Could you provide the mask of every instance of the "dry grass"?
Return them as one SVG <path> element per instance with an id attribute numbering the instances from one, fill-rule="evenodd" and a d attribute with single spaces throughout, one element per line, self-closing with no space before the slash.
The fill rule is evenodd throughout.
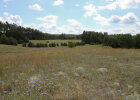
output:
<path id="1" fill-rule="evenodd" d="M 62 47 L 52 48 L 26 48 L 10 46 L 0 45 L 0 100 L 15 100 L 13 99 L 20 100 L 139 100 L 140 96 L 140 50 L 130 49 L 120 49 L 104 48 L 101 46 L 89 46 L 89 45 L 73 48 Z"/>

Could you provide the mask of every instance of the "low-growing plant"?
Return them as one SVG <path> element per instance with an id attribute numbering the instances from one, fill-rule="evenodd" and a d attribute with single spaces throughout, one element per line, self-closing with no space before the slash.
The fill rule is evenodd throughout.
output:
<path id="1" fill-rule="evenodd" d="M 68 42 L 68 47 L 71 48 L 76 47 L 76 43 L 72 42 Z"/>
<path id="2" fill-rule="evenodd" d="M 27 46 L 25 42 L 21 45 L 24 47 L 26 47 Z"/>
<path id="3" fill-rule="evenodd" d="M 34 47 L 35 46 L 33 42 L 30 41 L 28 44 L 28 47 Z"/>
<path id="4" fill-rule="evenodd" d="M 66 43 L 61 43 L 61 46 L 68 46 L 68 44 Z"/>

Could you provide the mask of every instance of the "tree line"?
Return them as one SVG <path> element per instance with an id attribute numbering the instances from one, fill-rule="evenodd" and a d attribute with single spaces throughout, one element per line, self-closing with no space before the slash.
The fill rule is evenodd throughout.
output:
<path id="1" fill-rule="evenodd" d="M 82 41 L 86 43 L 87 44 L 101 44 L 106 46 L 110 46 L 114 48 L 140 48 L 140 34 L 135 35 L 127 34 L 119 34 L 107 35 L 109 34 L 105 32 L 105 33 L 100 32 L 88 31 L 84 31 L 81 37 Z"/>
<path id="2" fill-rule="evenodd" d="M 5 44 L 12 44 L 11 41 L 15 41 L 18 43 L 16 44 L 18 44 L 29 42 L 29 40 L 56 40 L 61 39 L 59 40 L 72 39 L 80 39 L 80 35 L 64 34 L 54 34 L 44 33 L 36 29 L 21 27 L 23 26 L 19 26 L 15 24 L 9 24 L 7 21 L 6 23 L 0 22 L 0 43 Z M 4 39 L 4 43 L 3 41 Z M 9 39 L 10 41 L 8 41 Z"/>
<path id="3" fill-rule="evenodd" d="M 44 33 L 36 29 L 22 27 L 15 24 L 9 24 L 7 21 L 6 23 L 0 22 L 0 44 L 6 44 L 11 45 L 24 44 L 28 42 L 30 41 L 28 40 L 56 40 L 61 39 L 59 40 L 74 39 L 81 39 L 82 41 L 82 43 L 89 44 L 93 44 L 91 45 L 97 44 L 101 44 L 106 46 L 110 46 L 114 48 L 140 48 L 140 34 L 135 35 L 127 34 L 118 34 L 108 35 L 108 33 L 107 32 L 101 33 L 103 32 L 86 31 L 83 31 L 83 34 L 79 35 L 65 34 L 54 34 Z M 64 45 L 66 45 L 65 42 Z M 39 47 L 39 44 L 38 45 Z"/>

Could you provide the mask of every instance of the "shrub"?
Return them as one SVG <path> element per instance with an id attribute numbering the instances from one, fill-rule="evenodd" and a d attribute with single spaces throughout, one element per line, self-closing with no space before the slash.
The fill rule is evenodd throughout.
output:
<path id="1" fill-rule="evenodd" d="M 26 43 L 25 42 L 21 45 L 24 47 L 26 47 Z"/>
<path id="2" fill-rule="evenodd" d="M 59 43 L 57 43 L 56 46 L 59 46 Z"/>
<path id="3" fill-rule="evenodd" d="M 0 36 L 0 43 L 3 44 L 8 44 L 8 39 L 5 34 L 4 34 Z"/>
<path id="4" fill-rule="evenodd" d="M 77 45 L 73 42 L 68 42 L 68 47 L 71 48 L 75 47 Z"/>
<path id="5" fill-rule="evenodd" d="M 56 47 L 57 46 L 56 43 L 49 43 L 49 47 Z"/>
<path id="6" fill-rule="evenodd" d="M 28 43 L 28 47 L 34 47 L 35 46 L 34 43 L 30 42 Z"/>
<path id="7" fill-rule="evenodd" d="M 14 37 L 9 37 L 9 38 L 5 36 L 7 35 L 4 34 L 0 36 L 0 43 L 3 44 L 13 45 L 17 45 L 18 44 L 16 39 L 12 38 Z"/>
<path id="8" fill-rule="evenodd" d="M 48 47 L 48 44 L 46 42 L 45 47 Z"/>
<path id="9" fill-rule="evenodd" d="M 86 44 L 83 42 L 76 42 L 76 46 L 82 46 Z"/>
<path id="10" fill-rule="evenodd" d="M 16 39 L 15 39 L 12 37 L 11 36 L 8 40 L 8 45 L 17 45 L 18 44 Z"/>
<path id="11" fill-rule="evenodd" d="M 136 48 L 140 48 L 140 34 L 138 34 L 134 37 L 133 41 L 134 39 L 134 47 Z"/>
<path id="12" fill-rule="evenodd" d="M 66 43 L 61 43 L 61 46 L 68 46 L 68 44 Z"/>
<path id="13" fill-rule="evenodd" d="M 46 43 L 49 43 L 49 41 L 46 41 Z"/>

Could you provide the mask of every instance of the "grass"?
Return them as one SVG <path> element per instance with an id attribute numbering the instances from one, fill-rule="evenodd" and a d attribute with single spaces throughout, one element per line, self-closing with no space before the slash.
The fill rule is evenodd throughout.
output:
<path id="1" fill-rule="evenodd" d="M 14 46 L 0 45 L 0 99 L 5 100 L 65 100 L 139 100 L 140 96 L 140 50 L 130 49 L 113 49 L 108 47 L 104 47 L 100 45 L 92 45 L 80 46 L 73 48 L 62 47 L 50 48 L 28 48 L 18 47 Z"/>

